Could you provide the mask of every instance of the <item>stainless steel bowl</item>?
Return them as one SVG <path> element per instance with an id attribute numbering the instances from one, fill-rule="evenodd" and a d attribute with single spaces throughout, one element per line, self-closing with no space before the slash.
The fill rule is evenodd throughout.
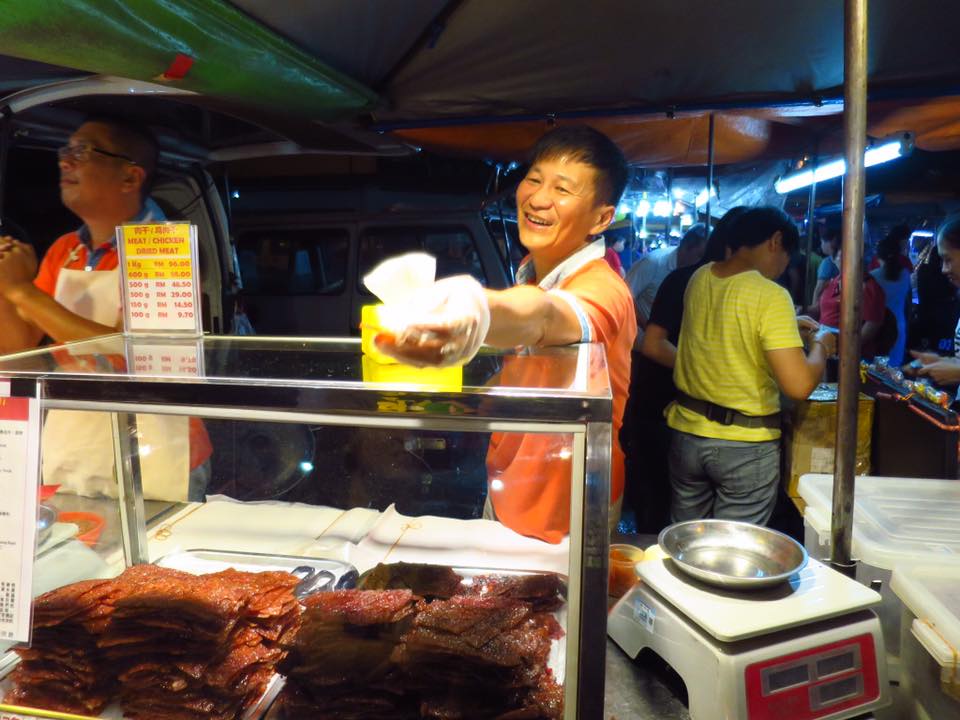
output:
<path id="1" fill-rule="evenodd" d="M 768 587 L 783 582 L 806 566 L 808 557 L 804 547 L 788 536 L 768 528 L 744 522 L 711 519 L 680 522 L 665 528 L 658 537 L 659 545 L 680 570 L 705 583 L 727 589 L 738 590 Z"/>
<path id="2" fill-rule="evenodd" d="M 57 519 L 58 513 L 56 509 L 49 505 L 43 504 L 38 505 L 37 534 L 37 540 L 36 545 L 38 547 L 48 539 L 52 531 L 52 528 Z"/>

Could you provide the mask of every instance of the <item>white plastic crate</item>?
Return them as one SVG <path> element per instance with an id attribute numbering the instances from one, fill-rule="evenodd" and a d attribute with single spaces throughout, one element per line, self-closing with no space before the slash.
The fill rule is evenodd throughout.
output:
<path id="1" fill-rule="evenodd" d="M 901 628 L 901 669 L 900 690 L 906 715 L 924 720 L 937 720 L 960 717 L 960 567 L 939 565 L 916 565 L 911 567 L 901 566 L 894 571 L 891 586 L 903 604 Z"/>
<path id="2" fill-rule="evenodd" d="M 902 606 L 900 600 L 890 588 L 892 572 L 897 567 L 928 563 L 960 567 L 960 481 L 931 479 L 858 476 L 855 481 L 852 555 L 858 561 L 856 579 L 880 593 L 882 602 L 877 611 L 880 618 L 888 653 L 891 679 L 896 680 L 899 675 Z M 817 559 L 829 559 L 833 475 L 809 474 L 800 478 L 799 494 L 807 503 L 804 516 L 806 550 Z"/>

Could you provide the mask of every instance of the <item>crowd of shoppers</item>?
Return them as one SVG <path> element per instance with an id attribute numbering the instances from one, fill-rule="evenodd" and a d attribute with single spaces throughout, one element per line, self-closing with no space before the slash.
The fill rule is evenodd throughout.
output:
<path id="1" fill-rule="evenodd" d="M 838 223 L 817 226 L 822 258 L 804 256 L 798 266 L 809 263 L 818 280 L 809 298 L 786 290 L 794 284 L 784 282 L 798 255 L 798 233 L 792 221 L 778 209 L 737 207 L 720 219 L 710 236 L 702 259 L 663 277 L 634 352 L 631 391 L 622 440 L 627 453 L 626 504 L 635 511 L 638 531 L 654 533 L 672 521 L 709 517 L 768 522 L 776 505 L 780 476 L 780 398 L 805 399 L 822 378 L 839 334 L 842 254 Z M 865 265 L 861 289 L 861 356 L 867 360 L 882 354 L 897 367 L 910 361 L 911 333 L 926 310 L 928 322 L 957 323 L 960 271 L 960 220 L 945 224 L 914 270 L 907 251 L 912 229 L 904 224 L 893 227 L 876 246 L 876 260 Z M 913 352 L 921 367 L 913 371 L 941 385 L 960 383 L 960 328 L 953 343 L 932 345 L 940 352 Z M 921 306 L 914 313 L 913 288 L 919 291 Z"/>

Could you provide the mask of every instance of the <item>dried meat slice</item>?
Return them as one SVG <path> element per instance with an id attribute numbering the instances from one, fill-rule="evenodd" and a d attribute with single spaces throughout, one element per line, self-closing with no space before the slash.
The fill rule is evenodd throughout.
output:
<path id="1" fill-rule="evenodd" d="M 294 684 L 288 684 L 282 692 L 278 702 L 283 711 L 285 720 L 391 720 L 413 720 L 419 717 L 414 699 L 406 696 L 374 691 L 352 692 L 319 696 L 314 696 Z"/>
<path id="2" fill-rule="evenodd" d="M 399 562 L 387 564 L 381 563 L 363 575 L 358 584 L 358 589 L 371 590 L 408 589 L 418 596 L 430 599 L 447 599 L 462 592 L 463 577 L 447 566 Z"/>
<path id="3" fill-rule="evenodd" d="M 114 613 L 116 618 L 127 618 L 136 617 L 142 620 L 149 619 L 153 610 L 161 610 L 168 614 L 170 622 L 175 618 L 195 623 L 201 632 L 214 633 L 221 627 L 235 622 L 247 599 L 247 594 L 241 587 L 233 586 L 227 577 L 195 576 L 164 568 L 155 568 L 154 572 L 137 574 L 137 581 L 124 596 L 116 600 Z M 121 580 L 130 582 L 125 572 Z M 146 566 L 138 566 L 126 572 L 130 572 Z"/>
<path id="4" fill-rule="evenodd" d="M 43 686 L 16 686 L 4 696 L 4 704 L 17 705 L 66 713 L 93 715 L 100 715 L 106 707 L 110 699 L 109 694 L 90 692 L 86 693 L 70 692 L 65 692 Z"/>
<path id="5" fill-rule="evenodd" d="M 520 575 L 490 575 L 474 577 L 469 585 L 464 585 L 460 594 L 471 596 L 488 597 L 502 597 L 530 602 L 536 612 L 553 612 L 564 605 L 565 586 L 560 577 L 553 573 L 531 573 Z"/>
<path id="6" fill-rule="evenodd" d="M 219 688 L 236 688 L 240 683 L 241 677 L 249 673 L 252 668 L 258 669 L 265 666 L 274 667 L 284 654 L 280 649 L 259 645 L 239 647 L 230 652 L 223 661 L 207 668 L 204 674 L 203 681 L 209 686 Z"/>
<path id="7" fill-rule="evenodd" d="M 320 593 L 309 596 L 304 600 L 305 617 L 312 621 L 321 620 L 337 620 L 356 626 L 395 623 L 413 614 L 415 604 L 420 599 L 409 590 L 368 591 L 351 589 Z"/>
<path id="8" fill-rule="evenodd" d="M 46 681 L 58 681 L 76 688 L 84 689 L 96 686 L 99 680 L 98 673 L 91 669 L 77 669 L 61 663 L 46 661 L 35 661 L 27 663 L 20 663 L 10 676 L 14 682 L 20 684 L 36 684 Z"/>
<path id="9" fill-rule="evenodd" d="M 35 600 L 33 621 L 34 627 L 51 627 L 65 622 L 83 614 L 100 603 L 103 598 L 112 591 L 112 580 L 87 580 L 64 586 L 44 593 Z"/>
<path id="10" fill-rule="evenodd" d="M 431 603 L 418 614 L 415 620 L 415 627 L 453 635 L 475 648 L 479 648 L 494 638 L 524 623 L 531 615 L 531 606 L 525 602 L 501 598 L 455 597 L 450 600 Z"/>

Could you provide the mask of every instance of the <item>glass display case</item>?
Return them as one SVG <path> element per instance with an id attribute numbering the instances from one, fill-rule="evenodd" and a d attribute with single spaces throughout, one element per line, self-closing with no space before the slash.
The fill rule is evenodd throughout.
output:
<path id="1" fill-rule="evenodd" d="M 551 632 L 548 665 L 540 676 L 561 688 L 564 718 L 601 718 L 605 667 L 612 399 L 603 347 L 598 345 L 483 353 L 461 369 L 436 372 L 374 365 L 362 354 L 359 341 L 247 337 L 209 337 L 185 340 L 114 335 L 0 358 L 0 375 L 20 392 L 37 390 L 45 415 L 42 448 L 43 503 L 58 513 L 53 533 L 39 543 L 34 576 L 34 595 L 89 578 L 113 578 L 132 566 L 154 564 L 199 574 L 223 569 L 286 570 L 319 578 L 329 569 L 335 577 L 319 590 L 368 586 L 378 567 L 441 566 L 452 569 L 461 585 L 452 595 L 483 595 L 501 578 L 556 575 L 562 599 L 551 611 L 561 630 Z M 242 717 L 283 717 L 276 703 L 257 702 Z M 422 703 L 470 699 L 461 690 Z M 17 659 L 7 652 L 0 675 L 9 674 Z M 10 677 L 0 681 L 0 692 L 10 689 Z M 388 581 L 385 587 L 415 587 Z"/>

